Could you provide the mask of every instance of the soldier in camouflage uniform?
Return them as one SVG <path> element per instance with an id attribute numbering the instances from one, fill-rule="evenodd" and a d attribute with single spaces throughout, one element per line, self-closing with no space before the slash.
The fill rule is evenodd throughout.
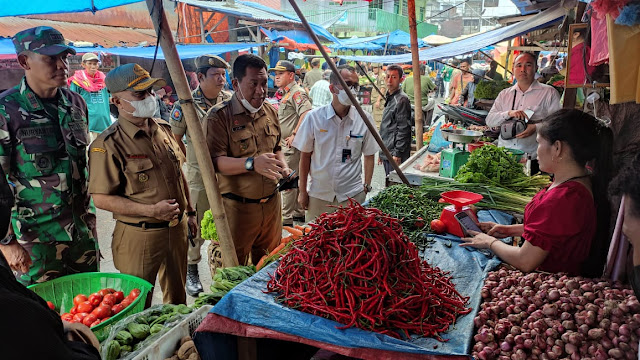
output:
<path id="1" fill-rule="evenodd" d="M 201 121 L 212 106 L 230 99 L 232 94 L 223 89 L 226 82 L 226 71 L 229 67 L 228 63 L 218 56 L 212 55 L 203 55 L 195 59 L 196 71 L 200 85 L 192 93 L 197 112 Z M 210 208 L 203 182 L 186 122 L 183 118 L 183 114 L 180 103 L 176 102 L 171 113 L 170 123 L 172 131 L 181 148 L 186 155 L 186 173 L 191 199 L 195 202 L 197 215 L 197 224 L 201 222 L 205 211 Z M 191 296 L 196 296 L 203 290 L 199 277 L 197 264 L 201 261 L 201 247 L 204 242 L 198 229 L 198 233 L 193 235 L 193 243 L 189 243 L 188 256 L 188 264 L 186 282 L 186 292 Z M 187 142 L 186 150 L 182 138 L 186 135 Z"/>
<path id="2" fill-rule="evenodd" d="M 308 111 L 312 109 L 312 105 L 304 89 L 295 82 L 295 67 L 293 63 L 288 61 L 283 60 L 278 62 L 275 67 L 269 70 L 276 72 L 275 83 L 282 95 L 278 109 L 278 118 L 282 133 L 282 137 L 281 146 L 287 163 L 290 169 L 298 171 L 300 159 L 300 151 L 292 146 L 294 138 Z M 298 188 L 282 192 L 283 220 L 283 225 L 289 226 L 293 226 L 294 221 L 304 222 L 305 218 L 305 214 L 304 210 L 298 202 Z"/>
<path id="3" fill-rule="evenodd" d="M 0 249 L 13 269 L 17 280 L 25 285 L 47 281 L 63 275 L 81 272 L 99 271 L 98 245 L 96 239 L 95 214 L 90 211 L 87 176 L 87 157 L 86 152 L 89 141 L 86 104 L 80 95 L 63 88 L 66 84 L 69 66 L 67 56 L 75 53 L 73 48 L 66 46 L 62 34 L 51 27 L 36 27 L 19 32 L 13 38 L 19 63 L 25 70 L 25 76 L 18 85 L 0 94 L 0 164 L 15 188 L 16 205 L 12 212 L 12 226 L 9 236 L 0 242 Z"/>

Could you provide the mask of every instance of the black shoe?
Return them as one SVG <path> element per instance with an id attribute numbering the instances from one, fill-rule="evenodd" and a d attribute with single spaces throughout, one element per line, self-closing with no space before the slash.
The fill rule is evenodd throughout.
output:
<path id="1" fill-rule="evenodd" d="M 293 221 L 300 222 L 304 223 L 305 221 L 305 216 L 294 216 L 293 219 Z"/>
<path id="2" fill-rule="evenodd" d="M 197 297 L 199 293 L 203 292 L 203 288 L 199 278 L 199 276 L 197 264 L 190 264 L 188 266 L 186 278 L 186 293 L 193 297 Z"/>

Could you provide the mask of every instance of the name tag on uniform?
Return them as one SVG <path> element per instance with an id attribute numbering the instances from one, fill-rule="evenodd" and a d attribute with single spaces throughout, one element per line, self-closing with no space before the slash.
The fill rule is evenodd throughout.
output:
<path id="1" fill-rule="evenodd" d="M 127 157 L 125 158 L 130 159 L 147 159 L 148 157 L 147 155 L 143 154 L 129 154 L 125 156 Z"/>
<path id="2" fill-rule="evenodd" d="M 246 125 L 242 125 L 240 126 L 236 126 L 232 128 L 232 132 L 241 131 L 239 130 L 244 130 L 246 127 Z"/>
<path id="3" fill-rule="evenodd" d="M 343 149 L 342 154 L 342 162 L 344 163 L 351 160 L 351 149 Z"/>
<path id="4" fill-rule="evenodd" d="M 320 129 L 318 130 L 322 133 L 325 133 L 329 131 L 325 129 Z"/>

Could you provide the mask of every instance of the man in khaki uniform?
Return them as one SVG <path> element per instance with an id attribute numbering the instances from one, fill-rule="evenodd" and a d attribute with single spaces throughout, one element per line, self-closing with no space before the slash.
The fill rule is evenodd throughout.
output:
<path id="1" fill-rule="evenodd" d="M 384 96 L 382 96 L 373 88 L 371 98 L 373 106 L 373 117 L 376 124 L 376 127 L 379 131 L 382 120 L 382 117 L 384 109 Z M 376 62 L 373 66 L 373 72 L 375 76 L 375 84 L 382 94 L 386 96 L 386 78 L 385 74 L 382 70 L 382 65 Z"/>
<path id="2" fill-rule="evenodd" d="M 210 108 L 214 105 L 230 99 L 232 94 L 222 89 L 226 82 L 226 74 L 229 64 L 220 57 L 213 55 L 203 55 L 195 59 L 196 71 L 200 85 L 192 93 L 197 112 L 202 122 Z M 172 108 L 170 121 L 171 129 L 187 160 L 186 165 L 186 174 L 191 198 L 195 203 L 197 215 L 197 223 L 200 224 L 206 210 L 210 209 L 195 153 L 182 111 L 181 104 L 177 101 Z M 186 293 L 191 296 L 197 296 L 203 289 L 199 277 L 197 264 L 201 261 L 201 247 L 204 242 L 199 231 L 193 235 L 193 243 L 189 243 L 186 285 Z M 181 139 L 186 135 L 187 149 Z"/>
<path id="3" fill-rule="evenodd" d="M 165 80 L 152 78 L 146 70 L 136 64 L 126 64 L 110 71 L 106 76 L 105 83 L 119 112 L 118 121 L 102 132 L 92 144 L 89 153 L 89 166 L 90 172 L 89 189 L 96 207 L 112 212 L 117 221 L 113 232 L 112 249 L 115 267 L 122 272 L 142 278 L 154 284 L 158 274 L 164 302 L 178 304 L 186 302 L 185 283 L 187 260 L 187 226 L 194 234 L 197 230 L 195 211 L 192 207 L 187 189 L 187 183 L 181 168 L 185 158 L 171 131 L 170 125 L 162 120 L 153 118 L 157 102 L 150 87 L 165 85 Z M 146 305 L 150 306 L 152 296 L 148 296 Z"/>
<path id="4" fill-rule="evenodd" d="M 306 74 L 303 81 L 303 87 L 308 94 L 315 83 L 323 78 L 323 72 L 320 68 L 320 58 L 315 58 L 311 60 L 311 65 L 312 69 L 308 72 Z"/>
<path id="5" fill-rule="evenodd" d="M 293 140 L 308 111 L 312 109 L 312 105 L 306 93 L 302 87 L 295 82 L 295 67 L 293 63 L 284 60 L 279 62 L 269 71 L 275 71 L 275 85 L 279 87 L 279 91 L 282 96 L 278 109 L 278 119 L 280 124 L 282 135 L 281 145 L 288 167 L 298 172 L 300 157 L 300 151 L 292 146 Z M 305 216 L 304 212 L 297 200 L 298 196 L 298 188 L 282 192 L 283 212 L 283 225 L 292 226 L 294 221 L 299 221 L 304 222 Z"/>
<path id="6" fill-rule="evenodd" d="M 275 190 L 278 180 L 292 172 L 287 166 L 280 146 L 281 134 L 276 110 L 265 101 L 267 93 L 267 65 L 260 57 L 250 54 L 238 56 L 234 62 L 232 86 L 235 92 L 230 100 L 214 106 L 209 112 L 204 126 L 207 143 L 217 174 L 224 205 L 239 262 L 245 265 L 250 255 L 253 264 L 280 242 L 282 223 L 280 198 Z"/>

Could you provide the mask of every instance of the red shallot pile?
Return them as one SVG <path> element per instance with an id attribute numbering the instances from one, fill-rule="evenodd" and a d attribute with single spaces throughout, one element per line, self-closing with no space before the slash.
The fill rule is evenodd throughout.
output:
<path id="1" fill-rule="evenodd" d="M 558 274 L 524 273 L 502 269 L 489 274 L 482 290 L 483 303 L 474 321 L 476 329 L 473 356 L 480 359 L 522 360 L 527 359 L 637 359 L 640 330 L 640 305 L 632 290 L 618 282 L 602 279 L 591 279 Z"/>
<path id="2" fill-rule="evenodd" d="M 317 218 L 310 233 L 295 241 L 291 249 L 283 258 L 267 286 L 268 292 L 278 292 L 276 299 L 286 306 L 345 324 L 341 329 L 355 327 L 388 335 L 398 338 L 403 334 L 408 338 L 410 333 L 441 339 L 438 335 L 445 331 L 455 322 L 458 315 L 470 313 L 471 309 L 465 307 L 469 299 L 459 294 L 447 274 L 419 258 L 417 248 L 404 234 L 399 221 L 375 208 L 365 208 L 354 202 L 332 214 L 324 214 Z"/>

